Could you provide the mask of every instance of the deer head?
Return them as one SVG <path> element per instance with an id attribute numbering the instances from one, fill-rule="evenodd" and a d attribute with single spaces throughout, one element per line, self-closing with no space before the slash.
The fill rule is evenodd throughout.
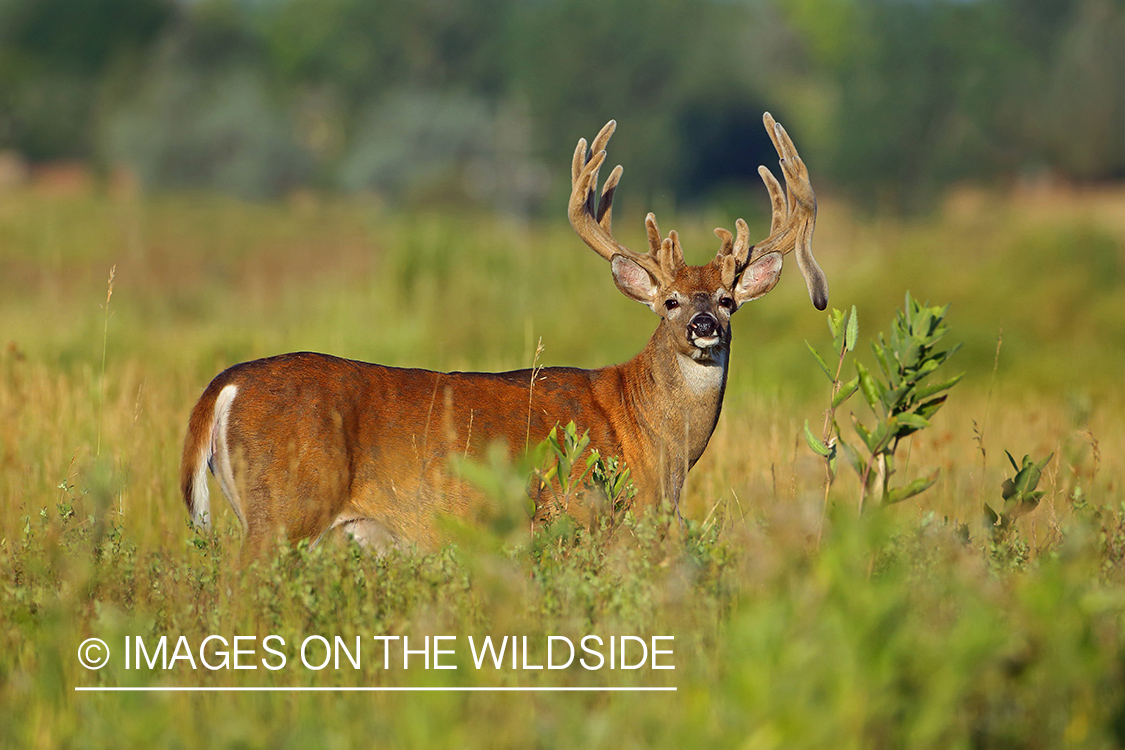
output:
<path id="1" fill-rule="evenodd" d="M 770 195 L 772 207 L 770 235 L 752 246 L 747 223 L 738 218 L 735 235 L 720 227 L 714 231 L 722 243 L 715 258 L 703 266 L 686 265 L 677 233 L 672 231 L 662 239 L 654 214 L 646 215 L 649 251 L 638 254 L 617 241 L 611 233 L 612 200 L 623 171 L 620 164 L 613 169 L 597 199 L 598 172 L 606 157 L 606 147 L 617 126 L 614 120 L 605 124 L 588 151 L 585 139 L 579 140 L 572 162 L 572 190 L 569 206 L 569 220 L 579 235 L 595 252 L 610 261 L 615 283 L 625 295 L 648 306 L 662 318 L 662 324 L 676 328 L 672 338 L 680 352 L 702 362 L 713 360 L 726 350 L 730 338 L 729 317 L 744 304 L 771 291 L 780 278 L 783 256 L 794 250 L 813 305 L 822 311 L 827 306 L 827 281 L 810 250 L 816 215 L 816 201 L 806 168 L 785 129 L 766 112 L 763 119 L 779 157 L 786 184 L 785 192 L 766 166 L 758 169 Z"/>

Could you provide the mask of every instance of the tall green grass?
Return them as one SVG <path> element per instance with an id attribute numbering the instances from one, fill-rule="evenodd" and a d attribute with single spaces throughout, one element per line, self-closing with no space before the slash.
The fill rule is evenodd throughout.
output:
<path id="1" fill-rule="evenodd" d="M 860 310 L 860 348 L 887 324 L 905 289 L 933 304 L 950 303 L 948 340 L 967 342 L 950 365 L 968 372 L 930 428 L 917 434 L 898 463 L 904 480 L 943 469 L 936 486 L 892 511 L 857 521 L 858 482 L 843 476 L 832 488 L 827 529 L 818 548 L 823 496 L 823 464 L 803 445 L 802 424 L 822 420 L 828 391 L 802 340 L 822 345 L 830 334 L 791 268 L 772 294 L 738 314 L 726 407 L 708 451 L 687 480 L 685 529 L 651 512 L 615 534 L 536 541 L 497 526 L 461 528 L 452 548 L 372 558 L 343 543 L 284 550 L 240 571 L 236 523 L 215 491 L 216 536 L 192 534 L 175 485 L 186 414 L 211 376 L 232 363 L 287 350 L 311 349 L 396 365 L 456 370 L 529 367 L 541 337 L 544 363 L 593 367 L 628 358 L 642 347 L 655 324 L 650 312 L 615 292 L 607 267 L 561 224 L 514 225 L 490 216 L 436 213 L 397 215 L 364 201 L 302 199 L 287 205 L 249 205 L 209 197 L 47 196 L 28 190 L 0 198 L 0 745 L 18 747 L 184 746 L 627 747 L 1115 747 L 1125 743 L 1123 517 L 1121 362 L 1125 309 L 1121 288 L 1125 195 L 957 197 L 942 214 L 910 223 L 851 219 L 847 207 L 824 200 L 816 240 L 835 306 Z M 84 638 L 233 635 L 280 633 L 290 645 L 307 635 L 458 635 L 459 670 L 377 670 L 365 643 L 364 669 L 253 671 L 125 671 L 118 655 L 98 673 L 80 668 L 75 655 Z M 465 661 L 467 635 L 579 635 L 675 635 L 675 671 L 478 671 Z M 516 685 L 677 686 L 675 693 L 91 694 L 72 690 L 91 685 L 506 686 Z M 1052 458 L 1039 484 L 1044 501 L 1000 544 L 981 528 L 984 501 L 998 502 L 1008 466 L 1003 451 Z M 693 263 L 712 256 L 714 216 L 672 216 Z M 640 218 L 620 216 L 617 231 L 628 243 L 644 243 Z M 115 286 L 106 317 L 106 278 L 115 264 Z"/>

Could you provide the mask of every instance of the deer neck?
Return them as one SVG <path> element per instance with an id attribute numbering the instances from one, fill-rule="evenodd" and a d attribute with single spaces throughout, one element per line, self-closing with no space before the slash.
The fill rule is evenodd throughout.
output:
<path id="1" fill-rule="evenodd" d="M 631 371 L 626 379 L 629 391 L 628 398 L 634 409 L 634 418 L 659 440 L 662 451 L 675 462 L 693 466 L 705 449 L 717 423 L 724 397 L 729 359 L 729 342 L 711 359 L 702 362 L 682 352 L 673 339 L 673 327 L 661 322 L 645 349 L 623 367 Z"/>

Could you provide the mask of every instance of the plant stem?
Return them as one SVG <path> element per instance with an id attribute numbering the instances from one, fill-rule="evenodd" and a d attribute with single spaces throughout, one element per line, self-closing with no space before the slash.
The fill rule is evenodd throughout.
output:
<path id="1" fill-rule="evenodd" d="M 981 470 L 978 482 L 977 499 L 982 500 L 984 475 L 986 470 L 987 454 L 984 444 L 985 433 L 992 395 L 997 375 L 999 358 L 1003 339 L 1003 328 L 1001 327 L 998 332 L 997 342 L 994 359 L 994 365 L 986 398 L 986 404 L 980 430 L 977 435 L 978 439 L 978 447 L 981 454 Z"/>
<path id="2" fill-rule="evenodd" d="M 824 444 L 828 446 L 835 423 L 834 415 L 835 409 L 834 403 L 841 386 L 840 375 L 847 350 L 846 336 L 841 345 L 837 369 L 833 380 L 830 398 L 830 406 L 825 415 L 825 420 L 822 432 Z M 820 548 L 827 511 L 830 489 L 834 479 L 830 463 L 826 460 L 825 465 L 826 476 L 822 509 L 816 543 L 817 549 Z"/>
<path id="3" fill-rule="evenodd" d="M 107 295 L 104 310 L 103 345 L 101 363 L 101 370 L 99 388 L 98 423 L 98 428 L 95 457 L 100 457 L 100 447 L 102 434 L 105 391 L 105 374 L 108 332 L 109 307 L 114 285 L 116 267 L 114 263 L 109 273 Z"/>

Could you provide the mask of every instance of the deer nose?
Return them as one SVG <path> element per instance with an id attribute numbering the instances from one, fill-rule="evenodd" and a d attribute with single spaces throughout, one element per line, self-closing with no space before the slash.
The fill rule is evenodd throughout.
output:
<path id="1" fill-rule="evenodd" d="M 714 316 L 708 313 L 699 313 L 690 320 L 689 329 L 696 337 L 707 338 L 716 335 L 718 328 L 718 321 Z"/>

